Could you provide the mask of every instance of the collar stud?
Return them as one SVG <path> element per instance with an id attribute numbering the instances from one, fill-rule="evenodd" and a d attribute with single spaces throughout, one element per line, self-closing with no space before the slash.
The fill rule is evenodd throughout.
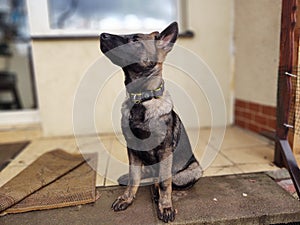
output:
<path id="1" fill-rule="evenodd" d="M 134 104 L 139 104 L 145 101 L 152 100 L 150 99 L 156 98 L 156 99 L 162 96 L 164 91 L 164 81 L 162 81 L 159 87 L 153 90 L 147 90 L 143 92 L 137 93 L 129 93 L 129 96 L 131 100 Z"/>

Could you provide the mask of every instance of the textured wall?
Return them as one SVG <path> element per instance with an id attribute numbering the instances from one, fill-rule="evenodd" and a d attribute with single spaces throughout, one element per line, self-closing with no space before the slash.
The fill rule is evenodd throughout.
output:
<path id="1" fill-rule="evenodd" d="M 281 0 L 251 0 L 247 1 L 243 0 L 235 0 L 235 18 L 234 22 L 235 26 L 234 40 L 235 42 L 235 97 L 242 100 L 246 101 L 259 103 L 264 105 L 275 106 L 276 104 L 277 78 L 277 71 L 279 63 L 280 22 L 281 14 Z"/>
<path id="2" fill-rule="evenodd" d="M 82 77 L 91 64 L 100 56 L 99 47 L 99 41 L 96 39 L 75 40 L 71 39 L 51 40 L 37 40 L 33 41 L 33 53 L 36 76 L 42 127 L 46 136 L 69 135 L 73 133 L 72 118 L 72 114 L 73 102 L 76 91 Z M 192 51 L 201 57 L 210 67 L 215 73 L 224 94 L 228 123 L 231 123 L 233 91 L 233 83 L 232 79 L 233 69 L 232 65 L 233 17 L 233 0 L 188 0 L 190 28 L 195 32 L 195 37 L 191 39 L 179 39 L 178 44 Z M 186 99 L 175 96 L 174 101 L 187 127 L 207 126 L 211 126 L 211 116 L 209 105 L 206 101 L 204 93 L 199 93 L 196 86 L 193 90 L 193 81 L 184 76 L 173 76 L 179 71 L 173 72 L 174 68 L 170 67 L 165 69 L 165 76 L 171 80 L 175 79 L 177 83 L 181 84 L 182 90 L 186 90 L 190 94 L 199 99 L 194 106 L 199 114 L 199 118 L 195 118 L 190 112 L 190 108 L 184 107 L 186 103 Z M 96 109 L 97 113 L 96 124 L 101 128 L 100 132 L 113 132 L 113 128 L 111 122 L 112 112 L 111 103 L 114 102 L 119 90 L 123 87 L 123 81 L 121 75 L 116 75 L 109 82 L 107 87 L 108 91 L 102 93 L 105 99 Z"/>

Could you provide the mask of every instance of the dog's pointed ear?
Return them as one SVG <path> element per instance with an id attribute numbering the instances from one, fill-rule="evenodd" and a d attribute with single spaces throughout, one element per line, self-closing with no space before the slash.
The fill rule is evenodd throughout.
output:
<path id="1" fill-rule="evenodd" d="M 174 22 L 171 24 L 157 36 L 157 44 L 158 48 L 162 49 L 167 52 L 171 51 L 173 46 L 177 39 L 178 33 L 178 26 L 177 22 Z"/>

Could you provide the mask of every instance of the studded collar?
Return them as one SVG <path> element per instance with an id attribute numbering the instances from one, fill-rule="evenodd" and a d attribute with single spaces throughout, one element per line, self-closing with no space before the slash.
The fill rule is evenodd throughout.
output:
<path id="1" fill-rule="evenodd" d="M 146 101 L 150 100 L 154 98 L 158 98 L 162 96 L 164 91 L 164 81 L 162 81 L 159 87 L 153 90 L 147 90 L 143 92 L 135 93 L 128 93 L 131 100 L 134 104 L 139 104 L 145 101 Z"/>

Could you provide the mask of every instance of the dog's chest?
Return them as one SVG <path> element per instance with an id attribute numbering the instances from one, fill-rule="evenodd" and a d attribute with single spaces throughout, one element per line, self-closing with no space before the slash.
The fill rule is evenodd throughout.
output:
<path id="1" fill-rule="evenodd" d="M 148 138 L 151 134 L 150 128 L 149 127 L 149 123 L 150 121 L 145 119 L 146 108 L 141 104 L 134 104 L 130 110 L 130 114 L 128 120 L 130 129 L 134 135 L 134 136 L 142 140 Z"/>
<path id="2" fill-rule="evenodd" d="M 170 113 L 173 107 L 171 99 L 168 94 L 169 93 L 164 93 L 164 96 L 158 99 L 154 99 L 144 102 L 140 104 L 133 104 L 129 98 L 123 103 L 122 108 L 122 120 L 121 122 L 123 134 L 127 142 L 127 147 L 133 146 L 135 150 L 142 149 L 152 150 L 160 144 L 164 140 L 166 129 L 166 115 L 171 115 Z"/>
<path id="3" fill-rule="evenodd" d="M 122 128 L 125 138 L 131 136 L 132 134 L 137 138 L 142 140 L 148 138 L 154 131 L 158 136 L 162 129 L 165 129 L 165 122 L 161 117 L 168 114 L 172 111 L 172 102 L 164 99 L 152 99 L 152 100 L 144 102 L 140 104 L 132 104 L 130 100 L 125 101 L 122 107 Z"/>

